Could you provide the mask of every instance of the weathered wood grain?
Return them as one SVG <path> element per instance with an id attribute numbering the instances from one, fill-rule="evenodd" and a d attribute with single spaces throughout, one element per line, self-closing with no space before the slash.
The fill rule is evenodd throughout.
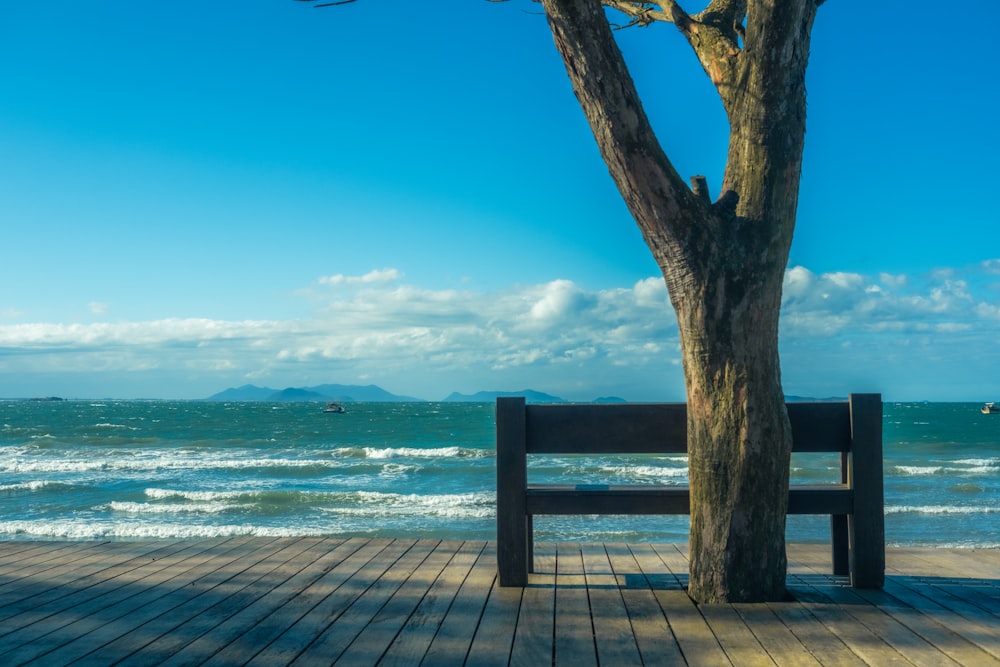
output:
<path id="1" fill-rule="evenodd" d="M 889 548 L 884 590 L 851 589 L 847 576 L 830 575 L 826 545 L 790 545 L 788 587 L 795 599 L 768 604 L 696 605 L 686 596 L 687 545 L 541 543 L 535 569 L 524 589 L 498 586 L 495 543 L 381 538 L 245 538 L 91 543 L 0 543 L 0 664 L 59 665 L 157 664 L 172 665 L 509 665 L 787 665 L 845 667 L 864 665 L 1000 665 L 1000 550 Z"/>

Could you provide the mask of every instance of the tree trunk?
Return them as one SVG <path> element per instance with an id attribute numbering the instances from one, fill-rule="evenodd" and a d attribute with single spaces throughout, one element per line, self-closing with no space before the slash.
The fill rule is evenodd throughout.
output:
<path id="1" fill-rule="evenodd" d="M 688 445 L 691 492 L 690 593 L 698 601 L 757 601 L 783 598 L 786 568 L 784 535 L 791 439 L 780 379 L 778 328 L 782 281 L 793 232 L 805 126 L 804 76 L 817 0 L 714 0 L 702 14 L 688 17 L 672 2 L 661 3 L 693 48 L 717 88 L 730 120 L 730 144 L 722 197 L 711 204 L 703 179 L 696 179 L 693 193 L 676 173 L 653 134 L 599 0 L 542 0 L 557 47 L 608 168 L 664 275 L 678 320 L 688 399 Z M 745 12 L 745 34 L 738 38 L 734 25 L 742 25 Z"/>

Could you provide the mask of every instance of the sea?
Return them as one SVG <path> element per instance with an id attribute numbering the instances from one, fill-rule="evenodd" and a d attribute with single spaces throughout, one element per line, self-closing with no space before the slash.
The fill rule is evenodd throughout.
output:
<path id="1" fill-rule="evenodd" d="M 0 401 L 0 540 L 131 540 L 135 539 L 305 535 L 382 536 L 482 540 L 495 539 L 494 405 L 490 403 L 347 403 L 345 414 L 325 414 L 320 403 L 69 400 L 65 401 Z M 972 403 L 885 403 L 883 428 L 886 538 L 888 544 L 1000 548 L 1000 415 L 985 415 Z M 610 483 L 686 483 L 686 456 L 557 457 L 530 466 L 530 479 Z M 536 517 L 536 540 L 684 543 L 688 538 L 688 518 L 681 516 L 635 517 Z M 836 481 L 840 466 L 835 454 L 795 454 L 792 463 L 792 482 Z M 793 542 L 826 542 L 830 537 L 827 517 L 789 516 L 786 537 Z"/>

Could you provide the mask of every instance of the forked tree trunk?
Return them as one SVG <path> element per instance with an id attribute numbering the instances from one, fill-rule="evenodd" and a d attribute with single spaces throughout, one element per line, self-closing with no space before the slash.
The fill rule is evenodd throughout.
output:
<path id="1" fill-rule="evenodd" d="M 672 2 L 659 3 L 691 44 L 718 91 L 731 123 L 730 144 L 722 197 L 712 204 L 702 178 L 690 190 L 672 167 L 650 127 L 599 0 L 542 0 L 555 41 L 609 170 L 663 272 L 679 324 L 688 400 L 688 444 L 691 488 L 690 595 L 700 601 L 755 601 L 780 599 L 784 594 L 786 564 L 784 538 L 791 437 L 780 380 L 778 328 L 782 280 L 793 233 L 805 126 L 805 76 L 812 22 L 820 0 L 715 0 L 700 15 L 687 16 Z M 745 20 L 745 37 L 736 35 Z"/>

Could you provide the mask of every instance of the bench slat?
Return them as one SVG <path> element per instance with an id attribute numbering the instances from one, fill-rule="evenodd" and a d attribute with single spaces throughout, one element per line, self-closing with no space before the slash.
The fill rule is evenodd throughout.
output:
<path id="1" fill-rule="evenodd" d="M 640 454 L 684 454 L 687 450 L 686 427 L 686 403 L 665 403 L 661 404 L 569 404 L 525 406 L 526 453 L 575 454 L 627 453 Z M 793 435 L 793 452 L 849 452 L 851 439 L 849 405 L 845 402 L 803 402 L 786 404 Z"/>
<path id="2" fill-rule="evenodd" d="M 530 515 L 553 514 L 566 515 L 615 514 L 639 514 L 643 515 L 668 514 L 689 514 L 689 489 L 686 485 L 666 486 L 642 485 L 533 485 L 529 484 L 526 489 L 526 512 Z M 788 514 L 816 514 L 847 515 L 853 511 L 853 491 L 847 484 L 819 484 L 815 485 L 793 485 L 789 491 Z"/>

